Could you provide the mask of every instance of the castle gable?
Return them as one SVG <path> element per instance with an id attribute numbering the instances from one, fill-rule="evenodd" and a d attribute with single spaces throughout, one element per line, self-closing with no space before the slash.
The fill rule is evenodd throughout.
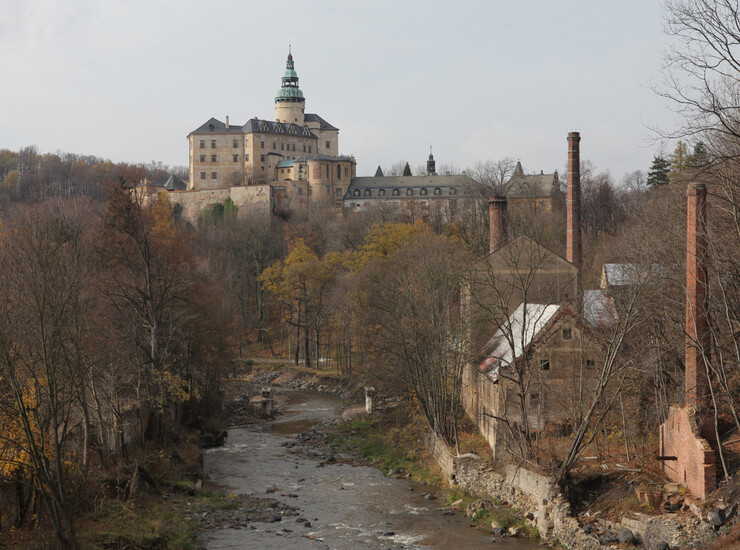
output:
<path id="1" fill-rule="evenodd" d="M 241 133 L 242 131 L 241 127 L 237 125 L 235 126 L 230 126 L 227 128 L 225 123 L 218 120 L 213 117 L 196 129 L 192 131 L 189 135 L 195 134 L 216 133 L 222 133 L 226 132 L 233 133 Z"/>

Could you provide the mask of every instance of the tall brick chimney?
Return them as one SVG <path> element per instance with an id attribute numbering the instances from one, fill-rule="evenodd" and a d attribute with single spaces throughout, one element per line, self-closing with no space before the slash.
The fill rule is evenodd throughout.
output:
<path id="1" fill-rule="evenodd" d="M 707 242 L 706 235 L 706 197 L 707 193 L 706 186 L 700 183 L 690 183 L 687 188 L 687 233 L 686 266 L 686 314 L 685 325 L 686 329 L 685 352 L 685 399 L 687 404 L 695 406 L 699 411 L 708 405 L 708 381 L 703 352 L 707 353 L 710 344 L 707 311 L 707 293 L 708 271 L 706 261 Z"/>
<path id="2" fill-rule="evenodd" d="M 568 173 L 567 196 L 567 242 L 566 259 L 577 267 L 580 271 L 582 264 L 581 221 L 580 171 L 580 134 L 576 132 L 570 132 L 567 137 L 568 143 Z"/>
<path id="3" fill-rule="evenodd" d="M 491 252 L 495 250 L 505 242 L 507 237 L 507 201 L 506 197 L 498 196 L 493 196 L 489 201 L 489 215 L 490 235 L 489 248 Z"/>

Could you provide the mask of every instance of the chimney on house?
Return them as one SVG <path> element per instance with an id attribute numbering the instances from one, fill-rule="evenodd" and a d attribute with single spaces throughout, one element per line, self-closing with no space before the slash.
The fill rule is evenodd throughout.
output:
<path id="1" fill-rule="evenodd" d="M 229 129 L 229 117 L 230 116 L 226 115 L 225 120 L 225 125 L 226 129 Z"/>
<path id="2" fill-rule="evenodd" d="M 491 253 L 505 242 L 507 237 L 507 201 L 506 197 L 498 196 L 494 196 L 489 201 L 489 215 L 490 235 L 489 248 Z"/>
<path id="3" fill-rule="evenodd" d="M 709 341 L 707 306 L 707 294 L 708 272 L 706 261 L 707 242 L 706 235 L 706 197 L 707 193 L 706 186 L 700 183 L 690 183 L 687 188 L 687 233 L 686 266 L 686 314 L 685 367 L 685 402 L 703 410 L 708 404 L 708 382 L 704 354 L 708 353 Z"/>

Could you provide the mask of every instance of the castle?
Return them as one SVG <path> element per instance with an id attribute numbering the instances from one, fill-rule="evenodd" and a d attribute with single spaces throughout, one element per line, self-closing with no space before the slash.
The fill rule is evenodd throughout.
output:
<path id="1" fill-rule="evenodd" d="M 310 201 L 339 205 L 351 179 L 355 176 L 356 164 L 352 156 L 339 156 L 339 130 L 319 115 L 305 112 L 305 98 L 301 89 L 292 54 L 289 50 L 281 86 L 275 98 L 275 121 L 251 118 L 243 125 L 231 125 L 227 115 L 225 122 L 212 118 L 189 134 L 189 191 L 203 191 L 243 186 L 263 185 L 268 184 L 278 188 L 276 195 L 280 202 L 299 207 Z"/>

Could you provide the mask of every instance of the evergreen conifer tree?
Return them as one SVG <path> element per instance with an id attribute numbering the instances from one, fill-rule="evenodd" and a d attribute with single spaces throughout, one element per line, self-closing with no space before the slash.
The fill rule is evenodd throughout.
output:
<path id="1" fill-rule="evenodd" d="M 648 173 L 647 182 L 648 186 L 652 187 L 661 185 L 665 185 L 669 183 L 670 162 L 662 156 L 654 156 L 654 159 Z"/>
<path id="2" fill-rule="evenodd" d="M 403 172 L 402 176 L 412 176 L 412 173 L 408 162 L 406 162 Z"/>

